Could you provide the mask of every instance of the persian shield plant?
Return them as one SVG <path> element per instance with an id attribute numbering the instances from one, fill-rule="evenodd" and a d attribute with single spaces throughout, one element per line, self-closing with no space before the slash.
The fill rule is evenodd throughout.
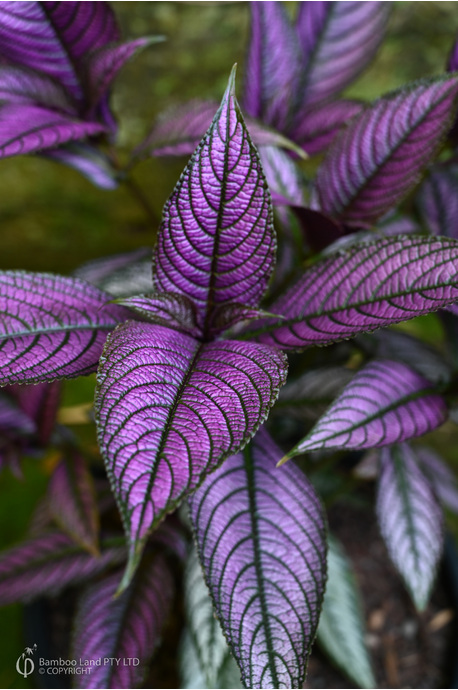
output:
<path id="1" fill-rule="evenodd" d="M 441 552 L 442 516 L 437 494 L 456 506 L 456 495 L 442 462 L 427 449 L 413 450 L 408 441 L 439 427 L 448 416 L 450 368 L 436 353 L 408 335 L 389 331 L 360 335 L 443 308 L 453 309 L 458 297 L 458 241 L 452 237 L 369 231 L 407 194 L 451 127 L 458 88 L 457 77 L 447 75 L 417 83 L 364 107 L 333 100 L 374 53 L 387 15 L 384 3 L 303 3 L 294 27 L 278 3 L 255 3 L 244 100 L 250 116 L 294 139 L 312 153 L 328 146 L 310 193 L 300 187 L 302 203 L 317 228 L 332 226 L 336 237 L 348 237 L 305 263 L 292 257 L 285 271 L 296 278 L 274 283 L 276 244 L 271 197 L 259 155 L 235 96 L 235 69 L 220 105 L 166 205 L 153 254 L 153 279 L 143 294 L 132 295 L 131 288 L 107 291 L 87 281 L 110 283 L 110 266 L 127 267 L 122 257 L 82 271 L 79 278 L 8 270 L 0 274 L 0 382 L 5 385 L 4 424 L 9 445 L 47 443 L 36 439 L 37 410 L 24 394 L 16 406 L 17 384 L 40 384 L 41 391 L 54 381 L 97 372 L 95 415 L 99 444 L 111 487 L 95 481 L 68 433 L 58 429 L 60 459 L 53 472 L 40 530 L 0 559 L 0 601 L 27 599 L 77 583 L 90 583 L 78 604 L 72 654 L 89 661 L 103 655 L 139 657 L 140 670 L 97 670 L 97 676 L 76 678 L 81 688 L 94 681 L 105 688 L 140 684 L 174 597 L 170 557 L 186 560 L 184 529 L 170 514 L 186 499 L 196 547 L 187 562 L 185 577 L 187 631 L 181 655 L 192 682 L 216 687 L 238 675 L 246 687 L 302 687 L 312 643 L 316 636 L 341 667 L 351 658 L 357 684 L 370 687 L 374 681 L 365 649 L 357 594 L 345 555 L 335 538 L 327 535 L 323 507 L 307 475 L 291 458 L 313 452 L 380 448 L 376 513 L 391 556 L 419 608 L 426 606 Z M 276 424 L 264 424 L 279 397 L 275 410 L 306 410 L 315 423 L 284 449 L 274 440 Z M 338 79 L 324 79 L 333 69 L 333 46 L 347 46 L 346 35 L 363 16 L 367 52 L 351 51 Z M 295 161 L 266 148 L 261 155 L 283 184 L 292 170 L 291 185 L 299 185 Z M 303 372 L 301 351 L 316 345 L 329 345 L 333 364 Z M 300 138 L 308 123 L 324 122 L 325 129 Z M 327 409 L 314 410 L 313 395 L 321 402 L 324 390 L 330 399 Z M 357 350 L 357 372 L 342 365 Z M 121 517 L 125 539 L 114 517 L 113 494 Z M 276 199 L 284 207 L 288 197 L 275 188 Z M 328 547 L 329 586 L 324 596 Z M 287 352 L 293 374 L 287 385 Z M 345 640 L 339 644 L 332 632 L 337 629 Z M 116 66 L 119 46 L 109 59 Z M 356 337 L 344 350 L 340 342 Z"/>

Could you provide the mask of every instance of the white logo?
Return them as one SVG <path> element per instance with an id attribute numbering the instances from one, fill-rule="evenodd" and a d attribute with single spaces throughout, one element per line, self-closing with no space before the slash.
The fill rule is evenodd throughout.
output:
<path id="1" fill-rule="evenodd" d="M 26 647 L 23 652 L 17 660 L 16 664 L 16 668 L 17 672 L 25 678 L 32 674 L 34 670 L 34 661 L 30 658 L 37 649 L 37 645 L 34 643 L 33 648 L 29 647 Z"/>

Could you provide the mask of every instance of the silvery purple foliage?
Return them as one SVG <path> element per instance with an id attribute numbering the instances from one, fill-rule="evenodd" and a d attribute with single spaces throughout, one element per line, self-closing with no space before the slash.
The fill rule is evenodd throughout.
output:
<path id="1" fill-rule="evenodd" d="M 387 360 L 374 360 L 359 371 L 305 438 L 296 445 L 287 455 L 286 459 L 298 454 L 320 449 L 340 448 L 359 449 L 389 445 L 422 435 L 440 426 L 447 418 L 447 409 L 444 399 L 435 392 L 430 383 L 409 367 L 399 362 Z"/>
<path id="2" fill-rule="evenodd" d="M 435 235 L 442 235 L 458 238 L 458 167 L 452 163 L 448 165 L 436 165 L 431 168 L 428 175 L 421 186 L 418 195 L 418 203 L 424 224 L 429 232 Z"/>
<path id="3" fill-rule="evenodd" d="M 90 586 L 79 601 L 73 636 L 73 658 L 80 660 L 81 667 L 90 666 L 92 673 L 78 675 L 77 688 L 132 688 L 140 686 L 145 674 L 147 666 L 160 639 L 161 631 L 170 609 L 173 595 L 173 579 L 166 560 L 162 554 L 158 554 L 144 563 L 129 588 L 118 597 L 114 598 L 120 577 L 119 570 Z M 118 664 L 90 665 L 100 658 L 116 658 L 123 661 Z M 127 665 L 124 659 L 138 659 L 138 664 Z"/>
<path id="4" fill-rule="evenodd" d="M 112 188 L 116 185 L 115 173 L 97 150 L 87 145 L 85 150 L 67 149 L 66 144 L 104 133 L 114 135 L 116 124 L 108 104 L 110 85 L 120 69 L 137 51 L 150 43 L 151 39 L 143 38 L 121 43 L 115 16 L 107 2 L 0 2 L 0 92 L 3 103 L 0 109 L 0 157 L 43 151 L 50 157 L 75 167 L 101 187 Z"/>
<path id="5" fill-rule="evenodd" d="M 301 687 L 304 678 L 309 648 L 314 638 L 324 589 L 326 544 L 324 520 L 318 498 L 305 476 L 292 463 L 282 470 L 276 469 L 276 463 L 281 453 L 267 433 L 261 430 L 244 452 L 234 456 L 208 478 L 190 499 L 191 517 L 200 557 L 218 616 L 241 671 L 245 687 Z"/>
<path id="6" fill-rule="evenodd" d="M 377 514 L 382 534 L 385 540 L 392 560 L 401 574 L 417 608 L 422 611 L 426 606 L 433 583 L 442 549 L 443 537 L 443 515 L 434 492 L 430 483 L 420 469 L 415 454 L 408 444 L 402 444 L 381 450 L 377 502 Z"/>

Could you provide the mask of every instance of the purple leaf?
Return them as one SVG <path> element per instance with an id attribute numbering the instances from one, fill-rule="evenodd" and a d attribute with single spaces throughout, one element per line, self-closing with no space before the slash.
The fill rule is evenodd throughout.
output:
<path id="1" fill-rule="evenodd" d="M 281 470 L 274 467 L 281 453 L 265 431 L 261 431 L 249 448 L 226 461 L 224 466 L 211 475 L 190 499 L 191 514 L 200 557 L 218 616 L 229 644 L 242 672 L 242 679 L 246 687 L 302 687 L 309 650 L 314 639 L 325 585 L 326 555 L 325 521 L 319 500 L 304 474 L 292 464 Z"/>
<path id="2" fill-rule="evenodd" d="M 444 400 L 434 392 L 430 383 L 404 364 L 387 360 L 375 360 L 359 371 L 313 428 L 283 459 L 286 460 L 299 454 L 321 449 L 343 448 L 347 450 L 376 447 L 396 443 L 422 435 L 440 426 L 447 419 L 447 410 Z"/>
<path id="3" fill-rule="evenodd" d="M 75 277 L 86 281 L 116 297 L 126 297 L 136 295 L 140 293 L 150 293 L 152 288 L 151 248 L 141 248 L 130 252 L 113 255 L 85 263 L 74 272 Z"/>
<path id="4" fill-rule="evenodd" d="M 297 220 L 305 241 L 308 246 L 315 252 L 322 251 L 342 237 L 344 229 L 340 224 L 331 218 L 315 210 L 301 206 L 293 205 L 291 209 Z"/>
<path id="5" fill-rule="evenodd" d="M 274 205 L 291 205 L 300 206 L 304 204 L 304 199 L 305 181 L 301 171 L 292 159 L 283 151 L 277 147 L 271 146 L 263 146 L 258 150 L 261 160 L 264 174 L 266 178 Z"/>
<path id="6" fill-rule="evenodd" d="M 117 300 L 117 303 L 127 307 L 149 321 L 178 330 L 194 337 L 198 337 L 201 334 L 196 321 L 196 310 L 192 301 L 182 294 L 168 293 L 165 292 L 148 295 L 138 295 L 133 297 Z"/>
<path id="7" fill-rule="evenodd" d="M 458 41 L 455 41 L 455 42 L 449 56 L 447 66 L 447 70 L 452 72 L 457 71 L 458 71 Z"/>
<path id="8" fill-rule="evenodd" d="M 430 481 L 434 489 L 436 494 L 442 503 L 453 512 L 458 513 L 458 489 L 457 480 L 454 474 L 441 457 L 433 450 L 424 446 L 415 446 L 415 453 L 420 464 L 422 471 Z"/>
<path id="9" fill-rule="evenodd" d="M 95 370 L 108 332 L 130 315 L 129 311 L 116 305 L 107 305 L 110 296 L 77 279 L 44 274 L 35 274 L 18 271 L 6 271 L 0 274 L 0 346 L 2 362 L 0 385 L 15 383 L 35 383 L 87 374 Z"/>
<path id="10" fill-rule="evenodd" d="M 293 27 L 282 2 L 255 2 L 250 4 L 252 18 L 251 27 L 251 36 L 247 58 L 244 90 L 243 109 L 249 116 L 262 119 L 265 123 L 282 131 L 286 129 L 297 101 L 300 72 L 300 51 Z"/>
<path id="11" fill-rule="evenodd" d="M 81 582 L 87 582 L 88 578 L 95 576 L 112 566 L 122 563 L 126 557 L 126 550 L 122 539 L 103 540 L 100 556 L 94 557 L 76 545 L 74 541 L 60 532 L 49 532 L 44 535 L 36 537 L 0 554 L 0 601 L 2 605 L 18 601 L 29 601 L 36 597 L 56 594 L 67 586 Z"/>
<path id="12" fill-rule="evenodd" d="M 328 147 L 342 128 L 347 125 L 349 120 L 360 112 L 364 108 L 364 103 L 348 100 L 341 100 L 320 105 L 300 111 L 296 116 L 296 124 L 289 134 L 310 156 L 318 154 Z"/>
<path id="13" fill-rule="evenodd" d="M 209 101 L 193 100 L 187 103 L 170 108 L 161 114 L 157 122 L 150 133 L 133 154 L 135 158 L 147 151 L 150 155 L 159 156 L 165 156 L 188 155 L 192 154 L 212 122 L 219 106 L 216 101 Z"/>
<path id="14" fill-rule="evenodd" d="M 316 178 L 316 182 L 321 208 L 327 214 L 337 217 L 348 225 L 369 226 L 399 201 L 416 183 L 420 172 L 433 155 L 449 126 L 458 89 L 458 78 L 448 76 L 422 81 L 382 98 L 351 121 L 348 127 L 343 130 L 330 148 Z"/>
<path id="15" fill-rule="evenodd" d="M 320 2 L 300 2 L 297 20 L 297 30 L 303 53 L 303 66 L 301 86 L 303 91 L 302 103 L 308 106 L 328 99 L 338 94 L 360 73 L 373 58 L 383 37 L 389 10 L 389 2 Z"/>
<path id="16" fill-rule="evenodd" d="M 184 681 L 182 688 L 241 688 L 240 679 L 240 673 L 223 634 L 221 627 L 215 615 L 209 592 L 202 574 L 196 551 L 194 549 L 189 558 L 186 569 L 184 591 L 186 619 L 189 631 L 181 645 L 181 674 Z"/>
<path id="17" fill-rule="evenodd" d="M 390 212 L 379 221 L 377 225 L 377 230 L 384 236 L 392 236 L 402 234 L 420 233 L 420 229 L 417 223 L 412 218 L 395 213 Z"/>
<path id="18" fill-rule="evenodd" d="M 20 408 L 16 402 L 2 392 L 0 396 L 0 435 L 10 440 L 32 436 L 36 431 L 36 423 Z M 0 447 L 3 446 L 3 437 L 0 441 Z"/>
<path id="19" fill-rule="evenodd" d="M 258 333 L 260 341 L 286 349 L 299 349 L 311 344 L 327 344 L 437 310 L 458 300 L 458 242 L 443 238 L 438 239 L 418 236 L 384 238 L 345 249 L 314 265 L 300 280 L 269 307 L 270 312 L 284 316 L 284 322 L 266 321 L 262 327 L 252 327 L 250 335 Z"/>
<path id="20" fill-rule="evenodd" d="M 446 383 L 450 380 L 451 369 L 444 357 L 438 350 L 407 334 L 393 329 L 387 330 L 383 329 L 367 336 L 360 336 L 357 343 L 377 358 L 392 359 L 410 366 L 428 380 L 434 383 Z"/>
<path id="21" fill-rule="evenodd" d="M 125 580 L 126 585 L 137 563 L 149 532 L 186 494 L 196 488 L 207 474 L 226 458 L 243 447 L 266 417 L 285 380 L 286 364 L 284 356 L 273 348 L 228 340 L 202 343 L 178 331 L 147 323 L 126 322 L 108 338 L 99 369 L 95 402 L 99 441 L 130 542 L 130 564 Z"/>
<path id="22" fill-rule="evenodd" d="M 172 107 L 162 113 L 152 131 L 133 153 L 134 158 L 140 157 L 147 151 L 149 155 L 160 156 L 169 156 L 188 155 L 192 154 L 209 127 L 219 106 L 217 102 L 194 100 L 187 103 Z M 277 131 L 266 126 L 254 119 L 246 118 L 246 124 L 250 135 L 256 146 L 274 146 L 291 150 L 304 158 L 304 153 L 300 147 Z"/>
<path id="23" fill-rule="evenodd" d="M 174 192 L 166 204 L 155 253 L 155 287 L 157 291 L 183 294 L 194 301 L 198 310 L 198 323 L 204 333 L 213 308 L 222 304 L 241 302 L 248 306 L 257 306 L 266 289 L 274 264 L 275 242 L 270 199 L 259 159 L 249 137 L 234 95 L 234 70 L 221 105 L 208 131 L 184 172 Z"/>
<path id="24" fill-rule="evenodd" d="M 173 577 L 165 559 L 159 554 L 152 559 L 144 562 L 130 588 L 114 599 L 121 575 L 118 571 L 89 587 L 80 600 L 75 623 L 72 657 L 80 660 L 81 668 L 89 667 L 90 673 L 77 675 L 77 688 L 135 688 L 141 686 L 151 657 L 160 640 L 161 631 L 171 608 L 173 593 Z M 124 661 L 120 663 L 94 665 L 99 658 L 116 658 Z M 125 659 L 139 659 L 138 665 L 126 664 Z"/>
<path id="25" fill-rule="evenodd" d="M 16 103 L 11 103 L 1 106 L 0 111 L 0 158 L 16 155 L 38 152 L 44 149 L 57 147 L 68 142 L 99 134 L 105 130 L 104 126 L 95 122 L 86 122 L 60 112 L 32 105 L 27 105 Z"/>
<path id="26" fill-rule="evenodd" d="M 18 402 L 20 407 L 30 419 L 36 423 L 37 429 L 37 437 L 34 441 L 42 446 L 47 446 L 55 426 L 57 412 L 60 400 L 61 385 L 58 381 L 52 383 L 36 384 L 30 386 L 18 385 L 9 386 L 7 389 Z"/>
<path id="27" fill-rule="evenodd" d="M 91 145 L 75 141 L 55 149 L 46 150 L 41 152 L 41 155 L 51 160 L 71 167 L 76 170 L 96 186 L 102 189 L 112 190 L 118 187 L 118 172 L 113 168 L 109 159 L 100 151 Z"/>
<path id="28" fill-rule="evenodd" d="M 73 116 L 77 115 L 76 105 L 62 87 L 52 79 L 47 76 L 29 69 L 7 65 L 0 65 L 0 99 L 5 102 L 35 105 L 61 111 Z"/>
<path id="29" fill-rule="evenodd" d="M 0 6 L 0 56 L 9 62 L 26 66 L 53 77 L 63 85 L 76 100 L 81 101 L 85 98 L 81 77 L 82 66 L 88 54 L 105 44 L 119 40 L 119 33 L 113 13 L 108 2 L 2 2 Z"/>
<path id="30" fill-rule="evenodd" d="M 86 465 L 84 458 L 77 452 L 68 451 L 69 454 L 62 458 L 52 474 L 48 487 L 48 495 L 50 510 L 57 524 L 80 545 L 95 556 L 99 554 L 98 543 L 99 517 L 97 509 L 95 491 L 92 477 Z"/>
<path id="31" fill-rule="evenodd" d="M 443 519 L 442 512 L 429 482 L 419 469 L 414 453 L 407 444 L 381 450 L 377 502 L 377 514 L 381 532 L 387 545 L 391 559 L 402 576 L 416 606 L 421 611 L 426 607 L 434 580 L 443 545 Z"/>
<path id="32" fill-rule="evenodd" d="M 417 198 L 424 224 L 430 232 L 436 235 L 444 235 L 458 239 L 458 165 L 435 165 L 430 171 L 420 188 Z"/>
<path id="33" fill-rule="evenodd" d="M 96 50 L 91 52 L 86 62 L 86 80 L 88 92 L 88 99 L 92 107 L 89 112 L 95 119 L 97 114 L 97 106 L 107 94 L 109 87 L 114 79 L 125 64 L 142 49 L 152 44 L 163 40 L 162 37 L 145 37 L 134 40 L 115 44 L 106 44 Z"/>

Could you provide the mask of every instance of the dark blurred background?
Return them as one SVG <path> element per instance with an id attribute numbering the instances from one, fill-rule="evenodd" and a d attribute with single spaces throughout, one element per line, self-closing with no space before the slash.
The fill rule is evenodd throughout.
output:
<path id="1" fill-rule="evenodd" d="M 146 219 L 142 210 L 123 187 L 111 192 L 97 189 L 75 171 L 40 158 L 31 156 L 0 160 L 0 268 L 69 273 L 89 259 L 153 244 L 156 230 Z M 244 59 L 249 27 L 249 8 L 247 2 L 117 2 L 113 4 L 126 39 L 148 34 L 165 36 L 166 41 L 148 48 L 126 67 L 115 84 L 112 100 L 113 108 L 120 122 L 119 145 L 124 156 L 141 141 L 162 109 L 195 97 L 220 99 L 233 63 L 239 63 L 237 92 L 241 92 Z M 369 101 L 410 81 L 442 72 L 458 30 L 458 5 L 454 2 L 393 2 L 387 37 L 373 64 L 348 91 L 348 95 Z M 24 481 L 18 480 L 5 471 L 0 477 L 0 546 L 4 548 L 22 537 L 33 509 L 46 484 L 51 458 L 40 461 L 30 458 L 24 462 Z M 30 679 L 24 680 L 15 672 L 15 663 L 26 642 L 23 638 L 21 606 L 9 606 L 0 613 L 0 687 L 34 687 Z M 158 217 L 185 164 L 183 159 L 144 161 L 134 172 L 134 177 L 143 190 Z M 68 406 L 92 401 L 94 380 L 90 377 L 66 383 L 64 405 Z M 435 436 L 436 445 L 456 465 L 456 427 L 449 422 Z M 434 317 L 411 327 L 429 340 L 436 340 L 439 332 Z M 92 427 L 76 431 L 89 444 L 96 444 Z M 293 14 L 297 3 L 285 3 Z"/>

